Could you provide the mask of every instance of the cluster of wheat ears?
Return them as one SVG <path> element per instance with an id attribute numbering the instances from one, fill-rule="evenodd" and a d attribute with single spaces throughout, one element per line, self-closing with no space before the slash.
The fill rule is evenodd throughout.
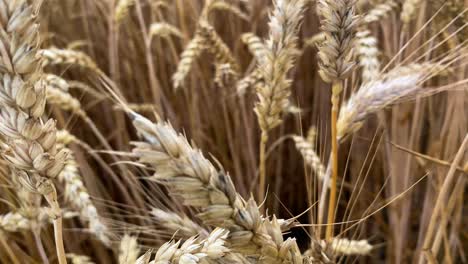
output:
<path id="1" fill-rule="evenodd" d="M 0 0 L 0 263 L 155 263 L 451 263 L 466 263 L 467 227 L 464 194 L 468 171 L 468 59 L 468 2 L 461 0 L 51 0 Z"/>

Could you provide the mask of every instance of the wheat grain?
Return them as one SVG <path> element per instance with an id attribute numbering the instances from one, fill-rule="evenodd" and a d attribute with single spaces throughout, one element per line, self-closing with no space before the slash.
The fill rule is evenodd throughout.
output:
<path id="1" fill-rule="evenodd" d="M 181 215 L 171 212 L 167 212 L 163 210 L 156 208 L 151 209 L 151 214 L 157 219 L 158 223 L 170 232 L 175 233 L 179 236 L 183 238 L 187 238 L 199 235 L 200 237 L 205 238 L 208 234 L 207 230 L 202 227 L 193 221 L 185 215 Z"/>
<path id="2" fill-rule="evenodd" d="M 344 238 L 345 239 L 334 238 L 329 244 L 325 241 L 321 241 L 321 247 L 331 247 L 331 249 L 335 254 L 342 255 L 369 255 L 373 247 L 367 240 L 351 240 Z"/>
<path id="3" fill-rule="evenodd" d="M 138 257 L 139 253 L 140 250 L 138 245 L 137 238 L 126 234 L 122 239 L 120 243 L 119 250 L 119 264 L 134 264 L 136 261 Z"/>

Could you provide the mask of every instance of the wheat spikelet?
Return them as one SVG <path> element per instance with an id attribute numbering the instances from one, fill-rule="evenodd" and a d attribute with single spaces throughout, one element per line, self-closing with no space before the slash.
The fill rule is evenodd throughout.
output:
<path id="1" fill-rule="evenodd" d="M 315 126 L 311 126 L 308 131 L 307 133 L 306 140 L 310 145 L 314 150 L 316 146 L 317 134 L 317 130 Z"/>
<path id="2" fill-rule="evenodd" d="M 71 264 L 93 264 L 95 263 L 91 261 L 90 257 L 84 255 L 80 255 L 69 253 L 70 254 L 66 254 L 66 257 L 71 260 Z"/>
<path id="3" fill-rule="evenodd" d="M 86 117 L 86 113 L 82 110 L 81 103 L 67 92 L 55 87 L 51 86 L 50 85 L 47 89 L 46 97 L 48 102 L 52 105 L 54 105 L 65 111 L 70 111 L 75 114 L 81 117 Z"/>
<path id="4" fill-rule="evenodd" d="M 180 215 L 176 213 L 171 212 L 167 212 L 163 210 L 156 208 L 151 209 L 151 213 L 156 219 L 160 225 L 161 225 L 170 232 L 175 233 L 182 238 L 186 238 L 195 236 L 199 235 L 203 238 L 207 236 L 208 232 L 202 227 L 196 223 L 191 220 L 190 218 L 185 215 Z"/>
<path id="5" fill-rule="evenodd" d="M 39 51 L 39 55 L 42 59 L 42 66 L 45 67 L 51 65 L 74 65 L 89 69 L 99 74 L 102 74 L 102 72 L 94 61 L 86 54 L 80 51 L 71 50 L 67 49 L 60 49 L 52 47 L 51 48 L 45 49 Z"/>
<path id="6" fill-rule="evenodd" d="M 417 13 L 416 13 L 418 8 L 420 7 L 422 1 L 420 0 L 405 0 L 403 3 L 401 15 L 401 19 L 406 28 L 410 22 L 416 17 Z"/>
<path id="7" fill-rule="evenodd" d="M 249 20 L 248 16 L 244 13 L 237 7 L 229 3 L 223 1 L 215 0 L 210 4 L 208 8 L 208 12 L 217 11 L 215 10 L 224 11 L 231 13 L 244 20 L 247 21 Z"/>
<path id="8" fill-rule="evenodd" d="M 377 39 L 371 35 L 369 31 L 359 31 L 356 35 L 356 52 L 359 58 L 359 64 L 362 69 L 362 77 L 363 83 L 368 82 L 378 77 L 380 73 L 380 61 L 378 57 L 380 53 L 377 44 Z"/>
<path id="9" fill-rule="evenodd" d="M 406 66 L 397 67 L 386 74 L 381 75 L 378 79 L 372 81 L 364 84 L 359 90 L 351 96 L 341 109 L 337 125 L 337 138 L 340 140 L 350 133 L 356 132 L 362 126 L 363 122 L 367 116 L 380 110 L 391 104 L 397 103 L 398 101 L 416 95 L 421 89 L 421 83 L 425 78 L 439 72 L 442 67 L 434 64 L 426 63 L 428 64 L 414 64 Z"/>
<path id="10" fill-rule="evenodd" d="M 326 39 L 326 35 L 324 32 L 320 32 L 308 38 L 304 41 L 304 47 L 313 47 L 320 46 Z"/>
<path id="11" fill-rule="evenodd" d="M 262 83 L 263 83 L 263 77 L 262 73 L 259 69 L 255 69 L 250 73 L 246 76 L 237 82 L 236 87 L 237 94 L 241 96 L 244 95 L 249 88 L 253 88 Z"/>
<path id="12" fill-rule="evenodd" d="M 46 74 L 44 78 L 45 83 L 47 87 L 52 87 L 60 90 L 66 92 L 68 92 L 70 88 L 70 86 L 66 80 L 56 75 L 52 74 Z"/>
<path id="13" fill-rule="evenodd" d="M 320 180 L 323 180 L 325 175 L 326 170 L 320 159 L 320 158 L 317 154 L 314 149 L 314 145 L 307 139 L 306 139 L 301 136 L 293 136 L 293 139 L 295 143 L 296 148 L 301 154 L 305 162 L 313 169 L 317 176 Z"/>
<path id="14" fill-rule="evenodd" d="M 179 29 L 174 26 L 167 23 L 161 22 L 157 22 L 159 23 L 154 23 L 150 25 L 149 32 L 149 36 L 152 40 L 153 37 L 159 36 L 163 38 L 167 38 L 171 36 L 171 35 L 175 36 L 179 38 L 183 38 L 183 34 L 181 33 Z"/>
<path id="15" fill-rule="evenodd" d="M 236 71 L 232 68 L 231 64 L 226 63 L 224 64 L 216 64 L 215 71 L 215 76 L 214 80 L 217 85 L 222 88 L 225 88 L 233 86 L 236 82 L 238 76 Z"/>
<path id="16" fill-rule="evenodd" d="M 190 71 L 191 67 L 193 63 L 200 55 L 203 50 L 206 43 L 205 39 L 198 33 L 196 32 L 193 38 L 188 44 L 184 50 L 181 55 L 181 59 L 177 66 L 177 69 L 172 78 L 174 89 L 178 89 L 182 86 L 183 82 Z"/>
<path id="17" fill-rule="evenodd" d="M 330 247 L 332 251 L 336 254 L 341 255 L 369 255 L 373 247 L 367 240 L 351 240 L 344 238 L 345 239 L 334 238 L 329 244 L 325 241 L 321 241 L 322 247 Z"/>
<path id="18" fill-rule="evenodd" d="M 114 11 L 114 21 L 118 24 L 120 23 L 128 16 L 129 10 L 135 3 L 135 0 L 118 0 L 117 4 Z"/>
<path id="19" fill-rule="evenodd" d="M 57 144 L 67 145 L 72 143 L 77 142 L 78 139 L 73 135 L 66 130 L 58 130 L 57 133 L 56 140 Z"/>
<path id="20" fill-rule="evenodd" d="M 387 17 L 390 12 L 391 12 L 398 7 L 398 5 L 395 1 L 391 0 L 377 5 L 370 10 L 368 11 L 366 15 L 364 15 L 362 20 L 364 24 L 368 24 L 371 23 L 376 22 Z"/>
<path id="21" fill-rule="evenodd" d="M 182 198 L 185 205 L 197 207 L 202 211 L 197 215 L 205 224 L 226 228 L 230 231 L 228 239 L 231 250 L 238 252 L 246 252 L 253 255 L 258 254 L 258 250 L 266 246 L 270 237 L 263 225 L 268 225 L 269 221 L 261 218 L 259 208 L 251 198 L 246 204 L 236 191 L 231 179 L 222 169 L 218 170 L 205 158 L 199 150 L 192 148 L 183 135 L 177 134 L 169 124 L 161 122 L 152 123 L 147 119 L 135 113 L 132 114 L 134 126 L 146 142 L 134 142 L 133 154 L 138 157 L 140 162 L 151 166 L 157 171 L 152 178 L 170 187 L 172 194 Z M 280 233 L 282 224 L 278 221 L 271 228 L 278 228 Z M 287 225 L 292 224 L 286 220 Z"/>
<path id="22" fill-rule="evenodd" d="M 204 260 L 217 260 L 223 257 L 228 252 L 228 248 L 224 247 L 225 240 L 229 232 L 221 228 L 217 228 L 212 231 L 206 239 L 200 240 L 195 237 L 190 238 L 183 243 L 181 241 L 175 242 L 171 241 L 164 244 L 158 249 L 152 261 L 150 262 L 151 255 L 151 251 L 148 252 L 139 259 L 137 263 L 169 263 L 191 264 L 200 263 Z"/>
<path id="23" fill-rule="evenodd" d="M 78 165 L 72 154 L 70 154 L 71 158 L 67 162 L 58 177 L 58 180 L 64 184 L 65 188 L 65 199 L 75 208 L 79 211 L 79 215 L 83 222 L 88 222 L 89 231 L 97 237 L 101 242 L 107 246 L 110 246 L 109 231 L 106 225 L 102 222 L 97 210 L 91 201 L 90 196 L 82 180 L 79 172 Z M 62 141 L 70 141 L 69 139 Z"/>
<path id="24" fill-rule="evenodd" d="M 320 75 L 324 81 L 329 82 L 345 79 L 351 72 L 354 66 L 353 60 L 351 60 L 355 31 L 358 21 L 355 15 L 355 0 L 346 1 L 324 0 L 318 1 L 318 12 L 321 17 L 321 29 L 325 35 L 325 39 L 319 47 L 319 51 L 318 55 L 320 59 L 319 65 L 320 67 Z"/>
<path id="25" fill-rule="evenodd" d="M 301 20 L 305 2 L 301 0 L 293 0 L 291 1 L 274 1 L 275 6 L 270 18 L 269 24 L 270 28 L 269 38 L 266 41 L 266 56 L 259 61 L 258 68 L 261 72 L 265 81 L 265 85 L 257 86 L 257 93 L 259 100 L 255 106 L 255 111 L 262 131 L 268 131 L 275 127 L 281 123 L 281 114 L 288 104 L 288 98 L 290 94 L 290 81 L 287 76 L 288 71 L 292 68 L 296 52 L 297 38 L 297 32 Z"/>
<path id="26" fill-rule="evenodd" d="M 124 235 L 120 243 L 119 250 L 119 264 L 134 264 L 136 261 L 138 257 L 139 253 L 140 250 L 138 245 L 137 238 L 129 235 Z"/>
<path id="27" fill-rule="evenodd" d="M 2 230 L 10 232 L 15 232 L 19 231 L 23 229 L 29 229 L 31 226 L 29 219 L 25 217 L 21 214 L 17 212 L 8 212 L 7 214 L 1 215 L 0 216 L 0 232 Z"/>
<path id="28" fill-rule="evenodd" d="M 244 44 L 247 45 L 249 51 L 253 54 L 257 61 L 260 61 L 266 54 L 266 49 L 265 45 L 261 39 L 253 33 L 245 33 L 241 35 L 241 39 Z"/>
<path id="29" fill-rule="evenodd" d="M 233 71 L 238 72 L 239 68 L 238 64 L 236 60 L 232 54 L 229 48 L 219 36 L 216 32 L 214 28 L 205 20 L 200 20 L 198 31 L 201 37 L 205 39 L 206 47 L 208 51 L 215 55 L 216 62 L 220 64 L 230 64 Z"/>

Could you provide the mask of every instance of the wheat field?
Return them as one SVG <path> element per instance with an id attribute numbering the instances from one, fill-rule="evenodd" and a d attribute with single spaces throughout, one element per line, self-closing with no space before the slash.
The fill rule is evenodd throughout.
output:
<path id="1" fill-rule="evenodd" d="M 0 0 L 0 263 L 142 264 L 249 263 L 467 263 L 468 228 L 465 192 L 468 172 L 468 0 L 47 0 Z"/>

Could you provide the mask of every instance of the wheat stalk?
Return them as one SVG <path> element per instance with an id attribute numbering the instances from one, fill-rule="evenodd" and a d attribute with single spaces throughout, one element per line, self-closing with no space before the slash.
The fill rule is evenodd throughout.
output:
<path id="1" fill-rule="evenodd" d="M 292 67 L 296 53 L 297 35 L 304 8 L 305 2 L 301 0 L 286 1 L 280 0 L 274 2 L 274 10 L 271 12 L 269 25 L 270 29 L 269 36 L 265 43 L 265 56 L 258 63 L 258 68 L 261 72 L 264 79 L 265 85 L 257 85 L 257 94 L 259 99 L 255 106 L 254 110 L 258 118 L 258 122 L 261 130 L 259 172 L 258 200 L 262 201 L 265 197 L 266 183 L 265 160 L 265 147 L 268 140 L 268 131 L 279 125 L 282 120 L 281 115 L 289 103 L 290 87 L 291 82 L 288 78 L 287 74 Z"/>
<path id="2" fill-rule="evenodd" d="M 132 151 L 141 163 L 150 165 L 157 171 L 153 177 L 153 179 L 170 187 L 173 195 L 181 197 L 185 205 L 201 208 L 201 212 L 197 216 L 207 224 L 227 228 L 230 232 L 228 239 L 230 248 L 238 252 L 245 252 L 255 256 L 264 248 L 271 244 L 270 233 L 282 233 L 282 227 L 291 225 L 291 221 L 276 221 L 273 225 L 266 219 L 261 218 L 259 208 L 252 199 L 245 203 L 235 189 L 230 177 L 222 169 L 218 170 L 205 158 L 199 150 L 192 148 L 183 135 L 177 134 L 169 124 L 161 122 L 152 123 L 147 119 L 133 112 L 133 123 L 140 135 L 144 138 L 146 142 L 134 142 L 135 147 Z M 291 258 L 296 257 L 297 253 L 293 249 L 293 243 L 287 241 L 288 245 L 283 247 L 282 256 L 287 255 Z M 263 249 L 261 254 L 267 254 L 273 252 Z M 280 244 L 277 248 L 284 246 Z"/>
<path id="3" fill-rule="evenodd" d="M 122 239 L 120 243 L 119 250 L 119 264 L 134 264 L 138 258 L 139 252 L 140 251 L 139 246 L 137 240 L 137 238 L 126 234 Z"/>
<path id="4" fill-rule="evenodd" d="M 332 93 L 331 100 L 332 104 L 331 115 L 331 120 L 332 160 L 333 164 L 332 169 L 332 178 L 328 212 L 326 235 L 328 241 L 333 237 L 333 222 L 336 200 L 336 189 L 338 173 L 338 147 L 336 137 L 337 130 L 336 126 L 339 104 L 339 99 L 343 86 L 343 80 L 351 73 L 355 63 L 351 60 L 355 31 L 358 21 L 355 15 L 355 0 L 346 1 L 336 0 L 320 0 L 318 4 L 318 12 L 321 17 L 321 29 L 325 35 L 325 39 L 319 47 L 319 51 L 318 55 L 320 59 L 319 65 L 320 67 L 319 73 L 323 80 L 332 83 Z"/>
<path id="5" fill-rule="evenodd" d="M 3 83 L 0 89 L 0 131 L 10 149 L 2 154 L 11 167 L 13 173 L 25 188 L 32 192 L 38 193 L 44 196 L 54 211 L 55 216 L 54 227 L 57 253 L 60 263 L 66 263 L 62 234 L 62 220 L 55 187 L 52 181 L 61 171 L 68 156 L 68 151 L 58 149 L 55 143 L 56 135 L 55 120 L 43 118 L 46 99 L 46 88 L 42 79 L 41 62 L 38 58 L 38 50 L 39 40 L 38 27 L 36 23 L 36 14 L 40 1 L 33 1 L 31 5 L 24 1 L 12 1 L 8 2 L 0 1 L 0 8 L 2 14 L 0 22 L 3 33 L 0 38 L 3 49 L 0 60 L 0 71 Z"/>

